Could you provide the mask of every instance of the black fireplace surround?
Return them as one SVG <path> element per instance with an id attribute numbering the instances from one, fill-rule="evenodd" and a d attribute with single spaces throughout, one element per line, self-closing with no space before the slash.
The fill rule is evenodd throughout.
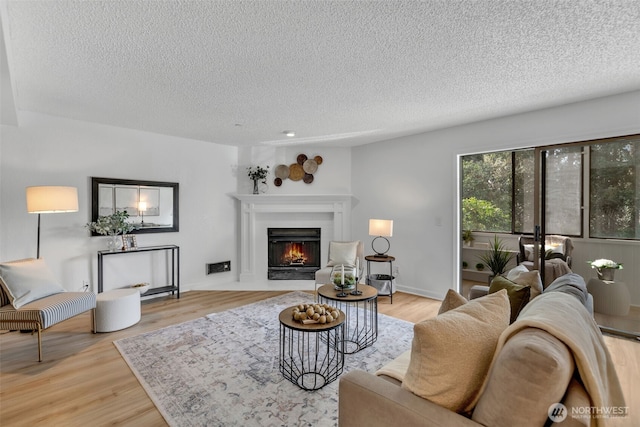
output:
<path id="1" fill-rule="evenodd" d="M 321 232 L 320 228 L 268 228 L 268 280 L 315 280 L 315 273 L 320 267 L 320 240 Z"/>

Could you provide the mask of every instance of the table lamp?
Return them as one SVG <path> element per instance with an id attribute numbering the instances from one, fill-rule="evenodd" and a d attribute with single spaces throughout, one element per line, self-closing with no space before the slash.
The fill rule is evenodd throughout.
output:
<path id="1" fill-rule="evenodd" d="M 40 258 L 40 213 L 53 213 L 78 212 L 78 195 L 76 187 L 54 186 L 33 186 L 26 188 L 26 195 L 27 209 L 28 213 L 38 213 L 37 240 L 37 258 Z"/>
<path id="2" fill-rule="evenodd" d="M 390 248 L 390 244 L 388 239 L 385 237 L 392 237 L 393 233 L 393 220 L 373 219 L 369 219 L 369 236 L 376 236 L 372 242 L 372 248 L 376 255 L 380 257 L 389 257 L 386 254 Z M 376 249 L 375 245 L 377 240 L 382 239 L 386 242 L 386 250 L 382 250 Z"/>
<path id="3" fill-rule="evenodd" d="M 147 203 L 144 201 L 140 201 L 138 204 L 138 209 L 141 215 L 141 226 L 144 226 L 144 212 L 146 211 L 147 207 Z"/>

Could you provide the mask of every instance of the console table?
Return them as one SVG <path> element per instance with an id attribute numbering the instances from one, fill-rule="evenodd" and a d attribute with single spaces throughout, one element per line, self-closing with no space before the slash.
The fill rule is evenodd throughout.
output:
<path id="1" fill-rule="evenodd" d="M 161 251 L 171 252 L 171 283 L 165 286 L 153 287 L 149 288 L 142 296 L 147 296 L 161 293 L 170 292 L 173 296 L 175 293 L 178 299 L 180 296 L 180 248 L 176 245 L 165 245 L 159 246 L 139 247 L 135 249 L 123 251 L 98 251 L 98 293 L 103 293 L 103 264 L 105 256 L 119 255 L 123 255 L 146 252 Z"/>

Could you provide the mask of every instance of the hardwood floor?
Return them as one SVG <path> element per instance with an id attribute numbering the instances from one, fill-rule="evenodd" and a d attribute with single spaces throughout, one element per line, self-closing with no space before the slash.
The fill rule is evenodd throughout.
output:
<path id="1" fill-rule="evenodd" d="M 37 363 L 37 336 L 15 332 L 4 332 L 0 336 L 0 426 L 162 426 L 166 423 L 112 343 L 115 340 L 139 334 L 250 303 L 287 292 L 211 291 L 184 292 L 179 300 L 166 296 L 142 302 L 142 320 L 137 324 L 124 330 L 105 334 L 91 334 L 90 329 L 90 314 L 86 313 L 50 328 L 43 335 L 43 362 Z M 627 340 L 606 336 L 606 341 L 617 369 L 632 417 L 640 406 L 640 395 L 637 386 L 640 382 L 640 344 Z M 393 304 L 389 304 L 389 298 L 381 297 L 378 304 L 380 313 L 413 322 L 417 322 L 436 315 L 440 302 L 426 298 L 399 292 L 394 295 Z M 628 422 L 637 421 L 640 415 L 636 413 Z"/>

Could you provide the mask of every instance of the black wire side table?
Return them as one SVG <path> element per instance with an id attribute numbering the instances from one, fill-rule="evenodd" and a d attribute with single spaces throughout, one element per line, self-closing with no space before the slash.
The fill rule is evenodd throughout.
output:
<path id="1" fill-rule="evenodd" d="M 339 318 L 330 323 L 320 324 L 304 324 L 292 319 L 292 311 L 295 305 L 282 311 L 279 316 L 280 328 L 279 368 L 284 377 L 304 390 L 310 391 L 319 389 L 336 380 L 343 371 L 344 363 L 344 334 L 345 314 L 341 312 Z"/>
<path id="2" fill-rule="evenodd" d="M 362 284 L 357 284 L 357 289 L 363 293 L 360 295 L 354 295 L 349 293 L 346 297 L 337 297 L 338 290 L 331 284 L 321 286 L 318 290 L 319 303 L 326 303 L 336 307 L 346 314 L 345 329 L 345 340 L 344 351 L 348 354 L 352 354 L 372 345 L 377 340 L 378 330 L 377 289 L 371 286 Z"/>

